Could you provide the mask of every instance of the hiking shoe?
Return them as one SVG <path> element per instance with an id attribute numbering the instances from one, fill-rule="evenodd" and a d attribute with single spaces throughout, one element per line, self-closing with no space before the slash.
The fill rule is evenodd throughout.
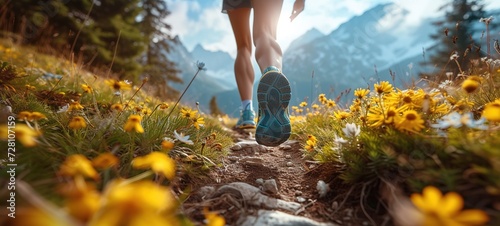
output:
<path id="1" fill-rule="evenodd" d="M 241 113 L 240 117 L 236 124 L 235 128 L 238 129 L 254 129 L 256 128 L 255 123 L 255 113 L 253 110 L 245 109 L 246 110 L 242 110 Z"/>
<path id="2" fill-rule="evenodd" d="M 283 143 L 290 137 L 291 129 L 290 120 L 288 114 L 288 107 L 291 96 L 291 90 L 289 82 L 285 76 L 281 73 L 276 71 L 269 71 L 262 76 L 258 85 L 257 95 L 259 110 L 259 116 L 255 136 L 257 143 L 267 146 L 277 146 Z"/>

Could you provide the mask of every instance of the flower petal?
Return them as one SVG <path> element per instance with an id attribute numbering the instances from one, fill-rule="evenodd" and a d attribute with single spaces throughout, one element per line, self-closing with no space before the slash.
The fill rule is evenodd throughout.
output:
<path id="1" fill-rule="evenodd" d="M 469 210 L 465 210 L 461 212 L 455 217 L 455 221 L 459 222 L 465 225 L 482 225 L 489 221 L 489 217 L 484 211 L 476 209 L 473 209 Z"/>
<path id="2" fill-rule="evenodd" d="M 441 199 L 440 208 L 437 209 L 438 213 L 442 216 L 450 216 L 454 215 L 460 211 L 463 207 L 463 200 L 461 196 L 458 193 L 454 192 L 449 192 Z"/>

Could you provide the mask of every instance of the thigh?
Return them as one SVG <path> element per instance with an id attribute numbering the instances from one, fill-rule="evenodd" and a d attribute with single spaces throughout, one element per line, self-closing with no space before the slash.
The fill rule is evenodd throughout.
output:
<path id="1" fill-rule="evenodd" d="M 247 47 L 251 47 L 251 34 L 249 21 L 250 19 L 251 8 L 240 8 L 236 9 L 232 9 L 227 11 L 229 18 L 231 24 L 238 48 Z"/>
<path id="2" fill-rule="evenodd" d="M 253 0 L 254 18 L 253 31 L 254 39 L 255 39 L 262 35 L 270 35 L 276 39 L 276 34 L 277 26 L 281 12 L 282 7 L 283 3 L 283 0 Z"/>

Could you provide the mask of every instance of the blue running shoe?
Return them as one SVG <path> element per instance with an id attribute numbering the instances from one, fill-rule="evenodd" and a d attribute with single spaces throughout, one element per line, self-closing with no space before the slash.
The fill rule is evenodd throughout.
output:
<path id="1" fill-rule="evenodd" d="M 235 128 L 238 129 L 254 129 L 256 128 L 255 119 L 255 113 L 254 111 L 249 109 L 244 109 L 246 110 L 242 110 L 241 113 L 240 117 L 236 124 Z"/>
<path id="2" fill-rule="evenodd" d="M 281 72 L 272 70 L 266 73 L 262 76 L 258 85 L 257 95 L 259 110 L 259 116 L 255 136 L 257 143 L 267 146 L 277 146 L 289 139 L 291 132 L 291 127 L 288 112 L 288 107 L 291 96 L 291 88 L 288 80 Z"/>

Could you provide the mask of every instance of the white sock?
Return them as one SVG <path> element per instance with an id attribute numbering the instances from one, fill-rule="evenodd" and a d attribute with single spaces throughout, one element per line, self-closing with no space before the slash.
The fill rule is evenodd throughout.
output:
<path id="1" fill-rule="evenodd" d="M 253 110 L 252 101 L 253 100 L 244 100 L 240 103 L 242 103 L 241 108 L 243 110 L 250 109 L 248 110 Z"/>

